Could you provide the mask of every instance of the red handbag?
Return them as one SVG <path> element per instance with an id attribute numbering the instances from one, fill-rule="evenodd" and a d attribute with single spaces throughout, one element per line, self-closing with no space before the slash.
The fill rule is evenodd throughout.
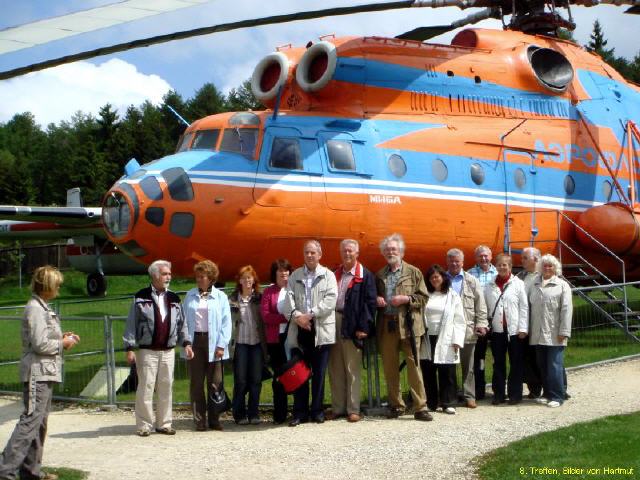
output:
<path id="1" fill-rule="evenodd" d="M 292 393 L 302 385 L 307 382 L 311 375 L 311 371 L 304 360 L 294 357 L 283 366 L 283 372 L 277 379 L 283 386 L 284 390 L 288 394 Z"/>

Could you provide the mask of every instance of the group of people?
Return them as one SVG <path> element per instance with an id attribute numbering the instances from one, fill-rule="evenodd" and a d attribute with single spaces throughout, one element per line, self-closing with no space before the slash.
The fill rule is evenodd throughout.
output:
<path id="1" fill-rule="evenodd" d="M 310 379 L 293 392 L 292 427 L 311 421 L 318 423 L 343 416 L 352 423 L 361 420 L 360 403 L 362 351 L 366 339 L 377 336 L 388 393 L 388 418 L 398 418 L 406 409 L 400 386 L 400 352 L 404 354 L 415 420 L 430 421 L 435 410 L 455 415 L 459 399 L 470 409 L 486 396 L 485 364 L 486 349 L 490 346 L 494 360 L 492 380 L 493 405 L 521 403 L 525 379 L 532 399 L 552 407 L 560 406 L 565 398 L 563 351 L 571 332 L 572 303 L 570 286 L 561 278 L 561 266 L 556 258 L 529 247 L 522 251 L 523 271 L 514 276 L 511 255 L 500 253 L 492 264 L 492 250 L 482 245 L 475 249 L 475 265 L 465 272 L 463 251 L 455 248 L 446 253 L 446 267 L 432 265 L 424 276 L 418 268 L 404 261 L 405 243 L 401 236 L 393 233 L 379 244 L 387 266 L 374 274 L 359 261 L 359 243 L 349 238 L 340 243 L 341 264 L 334 272 L 321 264 L 322 244 L 312 239 L 303 245 L 303 266 L 294 270 L 287 259 L 277 259 L 271 266 L 271 284 L 262 292 L 256 271 L 250 264 L 239 269 L 234 290 L 228 297 L 215 287 L 219 268 L 207 259 L 194 266 L 197 287 L 189 291 L 182 303 L 168 288 L 171 277 L 170 263 L 160 260 L 150 265 L 151 286 L 137 293 L 129 315 L 124 336 L 129 361 L 138 363 L 139 384 L 136 397 L 137 435 L 147 436 L 152 432 L 176 434 L 171 425 L 171 397 L 174 345 L 181 345 L 188 365 L 193 416 L 196 430 L 223 430 L 214 401 L 224 390 L 223 361 L 233 357 L 232 415 L 237 425 L 260 424 L 259 401 L 263 380 L 273 373 L 273 422 L 280 425 L 288 419 L 287 394 L 277 377 L 289 359 L 297 355 L 310 369 Z M 331 389 L 331 409 L 325 412 L 323 404 L 325 377 L 328 370 Z M 155 419 L 151 407 L 155 387 L 159 398 Z M 458 392 L 457 364 L 461 364 L 462 382 Z"/>
<path id="2" fill-rule="evenodd" d="M 562 276 L 560 261 L 529 246 L 521 252 L 523 271 L 514 276 L 511 255 L 498 254 L 493 265 L 491 249 L 481 245 L 475 249 L 475 266 L 464 271 L 464 253 L 455 247 L 446 253 L 446 268 L 434 264 L 423 275 L 420 269 L 404 261 L 405 244 L 401 235 L 395 233 L 381 240 L 380 249 L 387 265 L 374 274 L 359 261 L 359 243 L 349 238 L 340 243 L 341 264 L 334 272 L 321 264 L 322 246 L 317 240 L 308 240 L 303 247 L 303 266 L 294 270 L 287 259 L 277 259 L 271 266 L 271 284 L 262 292 L 255 268 L 247 264 L 238 271 L 234 291 L 228 296 L 214 286 L 220 274 L 216 263 L 205 259 L 194 266 L 195 285 L 182 300 L 170 289 L 171 263 L 159 259 L 149 266 L 151 285 L 135 294 L 123 336 L 128 362 L 136 365 L 138 378 L 135 410 L 137 435 L 145 437 L 154 432 L 169 435 L 177 433 L 172 425 L 172 388 L 176 346 L 181 346 L 188 368 L 193 419 L 197 431 L 222 430 L 220 403 L 227 400 L 224 385 L 224 361 L 232 357 L 233 375 L 232 415 L 237 425 L 260 424 L 259 401 L 263 379 L 273 373 L 273 423 L 284 424 L 288 415 L 287 393 L 276 377 L 295 354 L 311 369 L 310 379 L 295 390 L 290 426 L 345 417 L 350 423 L 361 420 L 360 404 L 362 349 L 367 338 L 377 337 L 388 393 L 388 418 L 398 418 L 406 409 L 400 386 L 400 351 L 404 354 L 415 420 L 430 421 L 435 410 L 454 415 L 460 399 L 469 409 L 485 396 L 485 354 L 489 345 L 494 359 L 492 383 L 493 405 L 521 403 L 525 381 L 531 398 L 552 408 L 562 405 L 567 392 L 562 356 L 571 332 L 572 307 L 571 289 Z M 33 297 L 26 306 L 22 332 L 24 353 L 21 365 L 25 409 L 1 457 L 0 479 L 56 477 L 39 471 L 53 384 L 61 381 L 61 353 L 81 340 L 72 332 L 61 333 L 59 320 L 47 304 L 57 295 L 63 276 L 56 268 L 48 266 L 35 270 L 32 285 Z M 328 369 L 331 389 L 331 410 L 323 411 L 325 375 Z M 461 387 L 458 391 L 457 364 L 461 364 Z M 153 409 L 154 390 L 157 397 L 155 413 Z"/>

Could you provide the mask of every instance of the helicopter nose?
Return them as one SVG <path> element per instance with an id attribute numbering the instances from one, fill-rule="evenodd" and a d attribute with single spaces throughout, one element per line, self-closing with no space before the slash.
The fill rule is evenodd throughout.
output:
<path id="1" fill-rule="evenodd" d="M 103 201 L 102 210 L 103 223 L 106 230 L 110 237 L 114 240 L 122 239 L 130 234 L 136 219 L 138 211 L 135 193 L 131 188 L 131 192 L 125 192 L 126 188 L 121 188 L 125 185 L 120 184 L 118 189 L 113 188 L 108 192 Z"/>

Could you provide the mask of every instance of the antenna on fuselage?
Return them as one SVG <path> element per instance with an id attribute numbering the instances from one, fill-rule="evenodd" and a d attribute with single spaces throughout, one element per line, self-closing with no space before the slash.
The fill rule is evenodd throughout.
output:
<path id="1" fill-rule="evenodd" d="M 174 108 L 169 105 L 167 105 L 165 104 L 168 109 L 183 123 L 188 127 L 190 126 L 190 123 L 185 120 Z"/>

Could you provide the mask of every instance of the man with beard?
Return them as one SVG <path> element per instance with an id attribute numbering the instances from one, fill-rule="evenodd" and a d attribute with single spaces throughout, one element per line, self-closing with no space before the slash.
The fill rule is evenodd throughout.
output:
<path id="1" fill-rule="evenodd" d="M 403 261 L 405 244 L 401 235 L 394 233 L 381 241 L 380 249 L 388 264 L 376 274 L 377 294 L 377 305 L 380 310 L 378 317 L 378 334 L 388 392 L 389 408 L 388 418 L 397 418 L 404 413 L 405 405 L 400 391 L 399 370 L 399 352 L 403 351 L 405 356 L 414 408 L 414 419 L 422 421 L 434 420 L 427 408 L 425 390 L 416 352 L 420 350 L 420 341 L 425 332 L 423 317 L 424 309 L 427 299 L 427 291 L 423 276 L 419 269 Z"/>

